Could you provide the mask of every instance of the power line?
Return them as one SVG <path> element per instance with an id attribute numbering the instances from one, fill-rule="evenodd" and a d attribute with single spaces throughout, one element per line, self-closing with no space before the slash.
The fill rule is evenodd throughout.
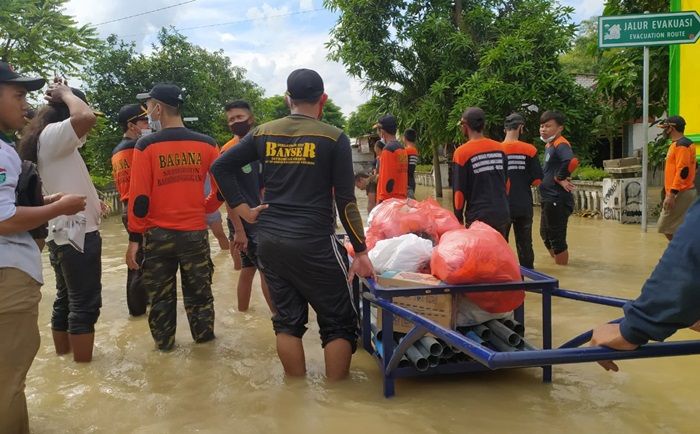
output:
<path id="1" fill-rule="evenodd" d="M 189 0 L 175 4 L 144 12 L 112 20 L 96 24 L 93 26 L 99 26 L 125 20 L 132 18 L 141 16 L 165 10 L 194 2 L 198 0 Z"/>
<path id="2" fill-rule="evenodd" d="M 204 25 L 190 27 L 178 28 L 173 29 L 179 32 L 199 29 L 230 25 L 263 20 L 273 18 L 279 18 L 312 13 L 321 11 L 326 10 L 323 8 L 311 9 L 313 10 L 299 11 L 290 13 L 274 15 L 271 15 L 259 18 L 244 19 L 220 23 Z M 138 36 L 144 36 L 151 33 L 140 33 L 138 34 L 120 35 L 121 38 L 133 37 Z"/>

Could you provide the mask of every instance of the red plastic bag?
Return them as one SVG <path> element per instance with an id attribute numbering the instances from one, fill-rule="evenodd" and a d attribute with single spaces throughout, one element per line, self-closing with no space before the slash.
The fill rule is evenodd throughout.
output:
<path id="1" fill-rule="evenodd" d="M 418 208 L 421 210 L 421 214 L 424 214 L 434 222 L 435 227 L 438 237 L 442 237 L 443 234 L 452 230 L 464 228 L 459 222 L 455 216 L 454 213 L 444 208 L 433 198 L 429 197 L 428 199 L 418 203 Z"/>
<path id="2" fill-rule="evenodd" d="M 436 225 L 428 208 L 420 206 L 420 203 L 414 200 L 389 199 L 378 205 L 376 210 L 373 210 L 370 224 L 366 236 L 367 247 L 371 250 L 378 241 L 393 238 L 410 233 L 413 233 L 424 238 L 429 239 L 435 244 L 439 239 Z"/>
<path id="3" fill-rule="evenodd" d="M 521 274 L 517 258 L 501 234 L 486 224 L 476 221 L 467 229 L 459 229 L 448 232 L 443 235 L 431 258 L 431 270 L 434 276 L 449 284 L 492 283 L 521 281 Z M 517 291 L 470 293 L 465 295 L 482 309 L 490 313 L 502 313 L 511 311 L 522 305 L 525 295 L 523 290 Z"/>

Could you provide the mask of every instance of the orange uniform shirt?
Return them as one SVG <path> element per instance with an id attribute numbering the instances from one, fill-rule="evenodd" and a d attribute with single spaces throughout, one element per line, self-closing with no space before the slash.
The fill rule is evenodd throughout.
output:
<path id="1" fill-rule="evenodd" d="M 397 141 L 391 141 L 385 146 L 380 155 L 379 171 L 377 189 L 377 203 L 392 198 L 406 199 L 408 192 L 408 156 L 404 147 Z"/>
<path id="2" fill-rule="evenodd" d="M 684 137 L 672 143 L 669 149 L 665 165 L 665 189 L 667 193 L 677 193 L 695 188 L 696 164 L 696 151 L 694 143 L 686 137 Z"/>
<path id="3" fill-rule="evenodd" d="M 142 138 L 137 142 L 132 162 L 128 223 L 130 232 L 141 234 L 153 227 L 183 231 L 205 230 L 207 226 L 205 216 L 219 208 L 221 202 L 217 200 L 215 192 L 206 199 L 204 193 L 204 184 L 211 165 L 219 156 L 217 145 L 211 137 L 191 131 L 183 127 L 166 129 Z M 212 184 L 212 191 L 216 192 L 216 186 Z"/>
<path id="4" fill-rule="evenodd" d="M 116 188 L 120 196 L 120 200 L 124 202 L 129 200 L 129 189 L 131 174 L 131 169 L 134 151 L 137 141 L 124 137 L 122 141 L 114 148 L 111 159 L 112 169 L 112 173 Z"/>
<path id="5" fill-rule="evenodd" d="M 236 145 L 240 141 L 239 138 L 234 136 L 234 137 L 221 147 L 221 151 L 219 152 L 223 153 L 227 150 L 231 148 Z"/>

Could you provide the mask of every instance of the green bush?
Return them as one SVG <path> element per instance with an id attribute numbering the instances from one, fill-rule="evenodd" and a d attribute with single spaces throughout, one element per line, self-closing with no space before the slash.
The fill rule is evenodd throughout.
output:
<path id="1" fill-rule="evenodd" d="M 433 168 L 434 167 L 430 164 L 418 164 L 416 167 L 416 173 L 431 173 Z"/>
<path id="2" fill-rule="evenodd" d="M 113 185 L 113 181 L 111 176 L 102 176 L 91 174 L 91 178 L 94 185 L 97 189 L 103 191 Z"/>
<path id="3" fill-rule="evenodd" d="M 572 175 L 572 179 L 576 180 L 589 181 L 601 181 L 605 178 L 610 176 L 603 169 L 591 166 L 579 166 L 577 170 L 576 169 Z"/>

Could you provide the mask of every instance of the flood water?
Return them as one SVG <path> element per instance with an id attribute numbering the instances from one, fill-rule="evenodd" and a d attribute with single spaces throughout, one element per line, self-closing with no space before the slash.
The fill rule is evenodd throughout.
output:
<path id="1" fill-rule="evenodd" d="M 77 366 L 70 356 L 55 356 L 50 335 L 50 313 L 55 291 L 53 274 L 44 255 L 45 284 L 40 309 L 41 347 L 27 378 L 27 394 L 32 432 L 41 433 L 371 433 L 493 433 L 500 432 L 563 433 L 685 433 L 698 432 L 698 356 L 620 362 L 621 373 L 608 373 L 596 364 L 555 366 L 553 384 L 542 384 L 540 368 L 399 380 L 395 398 L 384 399 L 377 364 L 361 349 L 353 357 L 350 381 L 328 385 L 323 378 L 323 357 L 316 324 L 312 322 L 304 340 L 309 374 L 306 380 L 286 381 L 276 355 L 270 318 L 256 278 L 251 311 L 236 312 L 235 289 L 237 277 L 228 254 L 212 244 L 217 340 L 203 345 L 193 344 L 180 300 L 176 351 L 164 354 L 156 351 L 145 318 L 128 318 L 125 296 L 126 267 L 123 259 L 127 240 L 118 217 L 103 222 L 103 310 L 97 326 L 94 362 Z M 571 263 L 567 268 L 554 266 L 538 237 L 538 214 L 534 231 L 537 269 L 560 279 L 563 288 L 634 298 L 666 246 L 663 237 L 653 232 L 642 234 L 639 227 L 573 217 L 569 223 Z M 557 299 L 554 304 L 554 345 L 621 314 L 616 309 Z M 527 296 L 527 338 L 535 343 L 539 337 L 539 296 Z M 682 331 L 674 339 L 700 338 L 695 332 Z M 364 210 L 365 193 L 358 192 L 360 207 Z M 419 198 L 428 194 L 428 188 L 421 188 Z"/>

